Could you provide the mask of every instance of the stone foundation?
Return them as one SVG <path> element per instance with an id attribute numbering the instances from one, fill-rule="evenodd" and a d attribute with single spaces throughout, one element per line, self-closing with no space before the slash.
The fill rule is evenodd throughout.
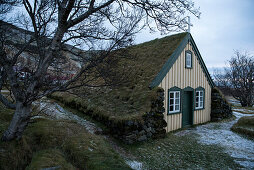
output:
<path id="1" fill-rule="evenodd" d="M 164 103 L 163 105 L 164 97 L 164 90 L 162 89 L 158 89 L 156 98 L 152 103 L 150 112 L 147 113 L 142 116 L 143 120 L 143 123 L 136 123 L 131 121 L 127 121 L 125 125 L 126 131 L 125 129 L 125 133 L 122 134 L 121 138 L 124 142 L 129 144 L 133 143 L 137 141 L 139 142 L 144 141 L 150 138 L 158 138 L 165 137 L 166 132 L 165 128 L 167 125 L 166 120 L 165 122 L 163 113 L 165 112 Z"/>
<path id="2" fill-rule="evenodd" d="M 232 109 L 230 105 L 227 101 L 223 95 L 218 88 L 213 88 L 212 90 L 211 101 L 212 99 L 211 108 L 211 121 L 218 121 L 227 118 L 231 118 L 233 116 L 232 113 Z"/>

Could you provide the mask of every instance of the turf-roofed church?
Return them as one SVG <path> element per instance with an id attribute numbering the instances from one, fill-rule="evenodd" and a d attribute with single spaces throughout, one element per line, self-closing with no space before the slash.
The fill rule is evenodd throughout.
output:
<path id="1" fill-rule="evenodd" d="M 153 88 L 157 86 L 163 88 L 165 92 L 164 95 L 164 104 L 165 110 L 164 117 L 167 123 L 166 131 L 168 132 L 174 130 L 190 125 L 198 124 L 210 121 L 211 107 L 211 90 L 214 86 L 213 82 L 203 60 L 193 39 L 190 33 L 183 33 L 164 38 L 166 40 L 160 39 L 161 43 L 168 40 L 168 50 L 172 51 L 167 60 L 157 75 L 150 84 L 150 88 Z M 175 41 L 177 40 L 179 41 L 177 46 L 172 46 L 170 41 Z M 175 49 L 169 49 L 173 47 Z"/>
<path id="2" fill-rule="evenodd" d="M 117 75 L 124 75 L 125 83 L 113 87 L 93 88 L 83 88 L 87 96 L 78 98 L 69 94 L 54 94 L 55 99 L 62 101 L 86 114 L 91 115 L 94 119 L 98 120 L 108 127 L 110 133 L 118 139 L 122 140 L 127 143 L 133 143 L 137 141 L 144 141 L 150 138 L 157 138 L 165 136 L 166 132 L 171 131 L 185 127 L 189 125 L 198 124 L 210 121 L 211 109 L 211 92 L 214 84 L 210 76 L 192 37 L 190 33 L 180 33 L 129 47 L 123 50 L 114 51 L 112 57 L 117 57 L 110 69 L 110 73 Z"/>

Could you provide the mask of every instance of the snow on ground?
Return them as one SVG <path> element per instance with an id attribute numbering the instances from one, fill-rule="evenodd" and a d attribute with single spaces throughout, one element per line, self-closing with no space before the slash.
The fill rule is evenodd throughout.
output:
<path id="1" fill-rule="evenodd" d="M 8 90 L 1 90 L 0 92 L 4 93 L 8 93 L 10 91 Z"/>
<path id="2" fill-rule="evenodd" d="M 62 107 L 56 103 L 49 100 L 45 98 L 43 98 L 38 102 L 33 103 L 38 106 L 39 110 L 44 114 L 52 118 L 59 120 L 61 119 L 66 120 L 72 120 L 85 127 L 88 132 L 93 134 L 97 131 L 103 131 L 95 125 L 95 124 L 80 117 L 66 110 Z"/>
<path id="3" fill-rule="evenodd" d="M 239 112 L 243 112 L 249 114 L 253 114 L 254 112 L 254 110 L 242 109 L 233 108 L 233 112 L 234 111 L 238 112 L 237 111 Z"/>
<path id="4" fill-rule="evenodd" d="M 136 170 L 142 170 L 142 163 L 135 161 L 131 161 L 129 160 L 125 162 L 133 169 Z"/>
<path id="5" fill-rule="evenodd" d="M 229 99 L 228 98 L 228 102 L 234 105 L 240 105 L 241 103 L 237 100 L 233 98 Z"/>
<path id="6" fill-rule="evenodd" d="M 242 114 L 237 112 L 233 112 L 233 113 L 236 117 L 236 119 L 232 121 L 228 122 L 222 122 L 210 123 L 203 125 L 198 126 L 194 128 L 190 128 L 186 130 L 181 131 L 175 134 L 180 136 L 185 135 L 191 135 L 191 134 L 195 135 L 200 143 L 209 145 L 214 144 L 222 146 L 229 155 L 234 158 L 236 162 L 248 169 L 253 169 L 254 167 L 254 140 L 251 140 L 243 137 L 231 131 L 230 129 L 234 123 L 236 123 L 239 118 L 245 116 L 252 116 L 250 115 Z"/>

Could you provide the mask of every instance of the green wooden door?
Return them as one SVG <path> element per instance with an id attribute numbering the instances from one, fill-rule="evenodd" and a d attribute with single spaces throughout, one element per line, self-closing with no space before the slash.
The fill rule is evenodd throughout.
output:
<path id="1" fill-rule="evenodd" d="M 193 119 L 193 92 L 191 91 L 184 91 L 183 96 L 183 105 L 182 122 L 182 127 L 184 127 L 188 125 L 192 125 Z"/>

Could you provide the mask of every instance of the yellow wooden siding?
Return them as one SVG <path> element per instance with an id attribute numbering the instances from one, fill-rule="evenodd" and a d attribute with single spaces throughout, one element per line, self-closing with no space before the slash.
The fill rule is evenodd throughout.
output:
<path id="1" fill-rule="evenodd" d="M 165 95 L 164 106 L 166 111 L 164 116 L 167 123 L 167 127 L 166 128 L 167 132 L 178 129 L 182 127 L 182 113 L 177 114 L 167 115 L 168 107 L 167 102 L 168 104 L 168 89 L 175 86 L 180 88 L 183 89 L 189 86 L 193 88 L 194 89 L 198 87 L 203 87 L 205 90 L 205 104 L 204 102 L 205 109 L 194 111 L 194 119 L 193 123 L 196 124 L 204 123 L 205 122 L 210 121 L 211 97 L 211 88 L 198 60 L 197 61 L 197 57 L 191 47 L 190 43 L 188 43 L 185 48 L 180 55 L 167 74 L 163 79 L 159 86 L 165 90 Z M 185 51 L 188 50 L 192 51 L 192 62 L 193 66 L 192 69 L 186 69 L 185 66 Z"/>

